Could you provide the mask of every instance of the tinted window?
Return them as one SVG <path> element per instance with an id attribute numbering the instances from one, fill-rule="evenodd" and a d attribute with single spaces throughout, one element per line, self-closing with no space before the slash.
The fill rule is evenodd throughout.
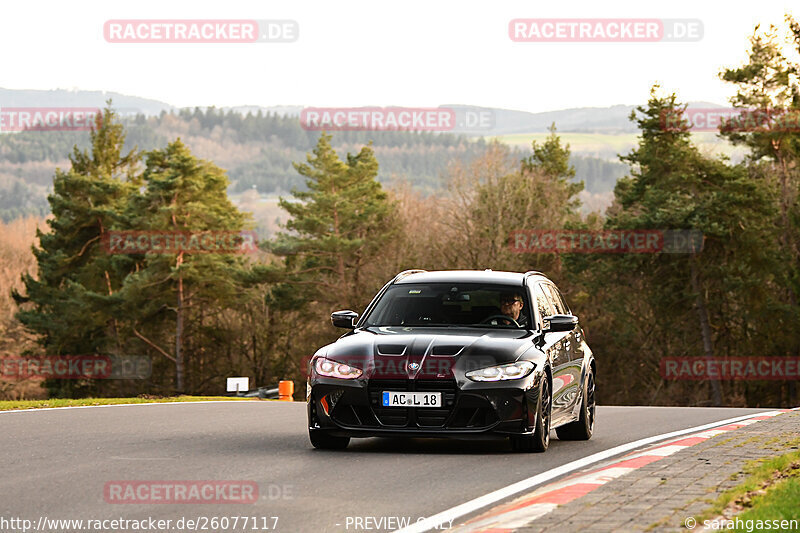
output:
<path id="1" fill-rule="evenodd" d="M 555 295 L 560 303 L 566 314 L 571 314 L 571 311 L 563 295 L 557 287 L 552 286 L 553 291 Z"/>
<path id="2" fill-rule="evenodd" d="M 548 296 L 549 296 L 556 314 L 568 314 L 566 306 L 563 301 L 557 289 L 553 285 L 547 284 L 545 286 L 548 291 Z"/>
<path id="3" fill-rule="evenodd" d="M 539 316 L 539 324 L 541 325 L 543 317 L 551 316 L 553 313 L 550 302 L 543 292 L 541 285 L 537 285 L 534 291 L 534 296 L 536 300 L 536 304 Z"/>
<path id="4" fill-rule="evenodd" d="M 484 320 L 494 315 L 501 315 L 501 302 L 510 297 L 522 298 L 523 306 L 518 320 L 527 323 L 522 317 L 528 314 L 530 308 L 524 288 L 502 285 L 469 283 L 465 284 L 427 283 L 429 284 L 399 284 L 391 286 L 383 295 L 365 320 L 364 326 L 438 326 L 461 325 L 483 325 L 489 327 L 514 327 L 507 324 L 481 324 Z"/>

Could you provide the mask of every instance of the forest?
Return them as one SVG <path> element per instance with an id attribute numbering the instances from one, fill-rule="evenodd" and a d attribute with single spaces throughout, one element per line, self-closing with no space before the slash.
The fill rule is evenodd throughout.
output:
<path id="1" fill-rule="evenodd" d="M 228 111 L 212 108 L 204 109 L 194 108 L 152 116 L 124 113 L 117 116 L 126 129 L 125 148 L 145 151 L 164 146 L 169 140 L 179 137 L 199 157 L 212 160 L 226 170 L 230 183 L 227 191 L 233 195 L 254 191 L 264 195 L 289 194 L 292 189 L 306 187 L 302 177 L 294 170 L 292 163 L 301 159 L 317 142 L 320 132 L 303 130 L 298 117 L 272 113 Z M 378 179 L 384 186 L 404 182 L 426 194 L 438 193 L 447 187 L 442 177 L 453 160 L 469 161 L 486 149 L 486 140 L 448 133 L 383 131 L 338 132 L 333 141 L 338 152 L 353 151 L 370 141 L 380 164 Z M 69 166 L 67 156 L 75 145 L 84 150 L 90 146 L 87 132 L 51 131 L 24 131 L 17 133 L 0 135 L 0 220 L 8 222 L 21 216 L 45 216 L 50 213 L 47 197 L 52 188 L 52 168 Z M 571 157 L 579 180 L 583 180 L 591 193 L 610 193 L 616 180 L 624 175 L 626 167 L 618 162 L 584 154 Z"/>
<path id="2" fill-rule="evenodd" d="M 788 406 L 797 404 L 796 381 L 665 380 L 659 371 L 665 358 L 796 358 L 800 356 L 800 203 L 800 133 L 782 128 L 722 129 L 719 134 L 748 153 L 740 163 L 698 150 L 686 124 L 663 128 L 663 116 L 680 112 L 684 106 L 676 94 L 654 85 L 646 102 L 630 115 L 639 133 L 636 149 L 619 157 L 627 175 L 615 181 L 612 205 L 604 212 L 582 212 L 574 159 L 556 130 L 524 154 L 497 142 L 472 142 L 452 137 L 386 133 L 379 142 L 374 132 L 319 134 L 298 129 L 287 119 L 196 111 L 123 122 L 110 107 L 80 144 L 69 138 L 30 142 L 24 150 L 12 147 L 28 137 L 4 137 L 0 151 L 27 155 L 26 161 L 67 158 L 68 164 L 52 176 L 46 218 L 17 218 L 0 226 L 0 356 L 105 354 L 150 357 L 153 370 L 149 378 L 133 380 L 48 380 L 43 383 L 1 382 L 0 393 L 9 397 L 43 394 L 60 397 L 222 392 L 227 375 L 249 376 L 260 387 L 291 378 L 301 398 L 307 356 L 342 333 L 331 326 L 328 315 L 337 309 L 363 310 L 376 291 L 397 273 L 408 268 L 543 271 L 557 283 L 580 320 L 598 362 L 598 395 L 602 404 Z M 236 232 L 253 229 L 253 217 L 232 203 L 228 191 L 255 186 L 285 191 L 279 205 L 287 220 L 279 233 L 261 241 L 256 254 L 109 254 L 101 245 L 108 231 Z M 519 230 L 676 230 L 700 232 L 703 249 L 681 254 L 516 253 L 509 244 L 509 235 Z M 720 77 L 737 90 L 732 105 L 743 110 L 773 108 L 777 114 L 800 112 L 799 66 L 781 52 L 775 28 L 754 32 L 744 65 L 723 68 Z M 199 130 L 220 141 L 198 158 Z M 279 158 L 252 147 L 253 139 L 282 147 Z M 394 182 L 380 179 L 396 170 L 418 178 Z M 790 19 L 786 23 L 800 52 L 800 26 Z M 426 191 L 435 166 L 443 186 Z M 262 181 L 268 168 L 274 169 L 272 181 Z"/>

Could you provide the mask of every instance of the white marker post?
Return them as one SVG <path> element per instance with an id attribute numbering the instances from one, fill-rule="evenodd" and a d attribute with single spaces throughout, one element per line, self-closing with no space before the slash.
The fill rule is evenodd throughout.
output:
<path id="1" fill-rule="evenodd" d="M 237 394 L 241 392 L 245 392 L 249 391 L 249 377 L 228 377 L 227 380 L 227 392 L 236 392 Z"/>

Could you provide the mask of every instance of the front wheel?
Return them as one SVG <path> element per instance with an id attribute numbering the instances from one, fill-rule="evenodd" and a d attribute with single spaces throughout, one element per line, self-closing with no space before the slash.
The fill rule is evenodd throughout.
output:
<path id="1" fill-rule="evenodd" d="M 339 450 L 344 449 L 348 446 L 350 439 L 349 437 L 339 437 L 331 435 L 323 430 L 309 430 L 309 437 L 312 444 L 316 449 L 335 450 Z"/>
<path id="2" fill-rule="evenodd" d="M 546 451 L 549 445 L 550 424 L 552 404 L 549 382 L 546 375 L 543 375 L 541 384 L 539 388 L 539 398 L 536 417 L 535 429 L 533 435 L 515 435 L 511 437 L 511 443 L 513 451 L 526 452 L 542 452 Z"/>
<path id="3" fill-rule="evenodd" d="M 560 427 L 556 428 L 556 434 L 560 440 L 589 440 L 593 433 L 593 428 L 595 419 L 596 397 L 596 391 L 593 371 L 590 367 L 587 373 L 584 386 L 584 391 L 579 420 Z"/>

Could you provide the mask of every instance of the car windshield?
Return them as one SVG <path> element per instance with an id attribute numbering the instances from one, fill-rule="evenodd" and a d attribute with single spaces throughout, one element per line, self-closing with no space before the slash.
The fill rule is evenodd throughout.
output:
<path id="1" fill-rule="evenodd" d="M 524 288 L 499 284 L 455 283 L 427 283 L 425 284 L 400 284 L 392 286 L 386 291 L 365 319 L 364 326 L 468 326 L 502 328 L 527 328 L 529 307 Z"/>

